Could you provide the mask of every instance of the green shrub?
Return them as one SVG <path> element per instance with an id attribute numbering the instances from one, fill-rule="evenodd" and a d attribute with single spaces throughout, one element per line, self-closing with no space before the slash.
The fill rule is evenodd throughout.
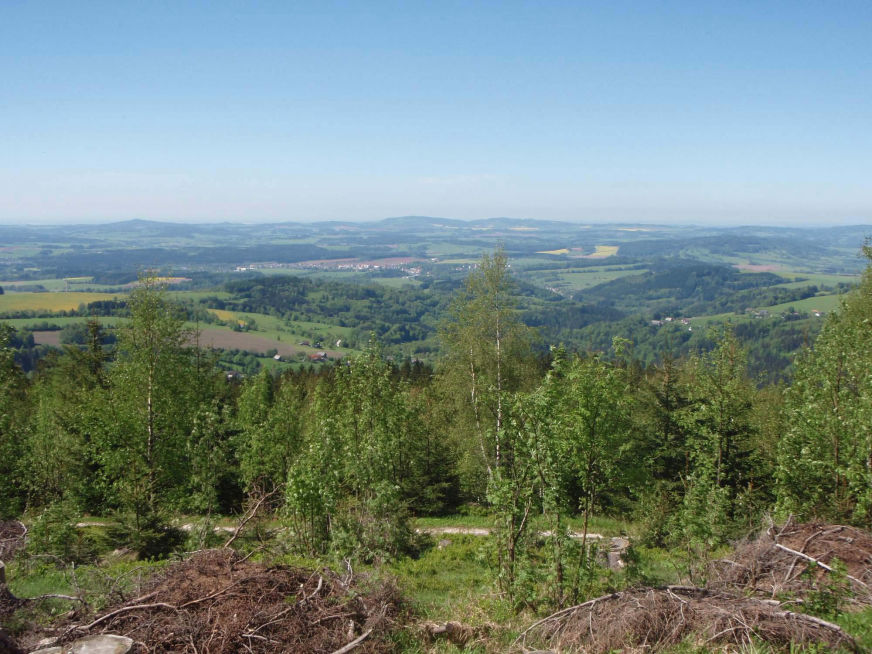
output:
<path id="1" fill-rule="evenodd" d="M 76 527 L 76 510 L 69 502 L 60 501 L 49 505 L 37 517 L 28 533 L 27 552 L 31 554 L 51 555 L 66 563 L 80 563 L 93 560 L 99 550 L 99 544 L 94 536 L 83 530 Z"/>

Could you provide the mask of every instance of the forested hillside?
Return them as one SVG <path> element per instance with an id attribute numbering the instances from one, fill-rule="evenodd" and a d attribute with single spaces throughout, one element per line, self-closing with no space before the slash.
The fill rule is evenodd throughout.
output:
<path id="1" fill-rule="evenodd" d="M 499 248 L 509 256 L 514 310 L 519 321 L 533 329 L 531 348 L 545 358 L 550 345 L 563 344 L 569 352 L 602 352 L 607 358 L 615 335 L 632 341 L 633 358 L 648 366 L 714 348 L 710 330 L 728 324 L 746 350 L 751 375 L 759 385 L 790 378 L 794 356 L 803 345 L 812 343 L 827 314 L 838 306 L 838 295 L 855 286 L 860 265 L 855 248 L 868 230 L 861 226 L 826 230 L 759 227 L 719 228 L 698 226 L 581 224 L 503 218 L 469 221 L 413 216 L 363 223 L 181 225 L 137 220 L 100 226 L 72 225 L 50 230 L 40 227 L 0 227 L 4 248 L 0 256 L 0 316 L 15 328 L 15 359 L 29 375 L 52 348 L 72 343 L 72 334 L 62 331 L 74 323 L 81 331 L 87 318 L 97 318 L 110 336 L 131 316 L 126 298 L 145 269 L 168 284 L 169 297 L 185 306 L 186 327 L 200 330 L 202 346 L 215 348 L 222 369 L 247 375 L 263 370 L 285 371 L 361 354 L 373 333 L 394 361 L 415 360 L 435 368 L 446 354 L 437 333 L 453 297 L 482 254 Z"/>

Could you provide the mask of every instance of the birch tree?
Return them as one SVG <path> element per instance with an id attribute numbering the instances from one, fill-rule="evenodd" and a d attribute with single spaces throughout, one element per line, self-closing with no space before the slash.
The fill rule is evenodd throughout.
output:
<path id="1" fill-rule="evenodd" d="M 451 306 L 448 319 L 443 323 L 440 335 L 446 356 L 442 380 L 449 395 L 453 395 L 459 410 L 455 417 L 460 441 L 474 443 L 480 468 L 484 473 L 478 484 L 480 491 L 484 490 L 499 468 L 506 464 L 508 453 L 504 442 L 508 396 L 520 389 L 530 369 L 531 349 L 531 332 L 518 318 L 508 258 L 499 248 L 493 255 L 484 254 L 477 266 L 470 274 Z"/>
<path id="2" fill-rule="evenodd" d="M 129 299 L 131 321 L 120 333 L 116 361 L 109 374 L 108 404 L 105 409 L 108 418 L 99 453 L 106 474 L 117 495 L 118 507 L 132 519 L 130 527 L 134 535 L 154 531 L 160 523 L 160 515 L 171 507 L 185 503 L 189 466 L 187 440 L 192 433 L 193 419 L 197 412 L 197 369 L 195 351 L 189 344 L 194 336 L 184 325 L 176 307 L 166 299 L 164 287 L 153 277 L 143 277 Z"/>

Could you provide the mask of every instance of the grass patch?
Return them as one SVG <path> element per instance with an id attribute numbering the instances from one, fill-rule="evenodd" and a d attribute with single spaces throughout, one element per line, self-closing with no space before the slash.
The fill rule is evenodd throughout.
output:
<path id="1" fill-rule="evenodd" d="M 863 651 L 872 651 L 872 608 L 868 608 L 858 612 L 843 613 L 839 615 L 835 621 L 847 632 L 855 638 Z"/>
<path id="2" fill-rule="evenodd" d="M 464 535 L 452 535 L 438 540 L 443 542 L 442 547 L 435 544 L 416 559 L 403 559 L 391 565 L 388 570 L 397 576 L 401 588 L 410 599 L 416 612 L 428 619 L 437 620 L 457 619 L 462 614 L 464 621 L 487 620 L 485 612 L 480 610 L 477 615 L 465 615 L 458 611 L 459 607 L 480 606 L 482 600 L 494 594 L 493 575 L 486 563 L 487 540 L 479 537 Z"/>
<path id="3" fill-rule="evenodd" d="M 166 290 L 166 297 L 178 302 L 183 302 L 188 300 L 193 301 L 199 301 L 208 298 L 230 299 L 232 297 L 230 293 L 224 291 L 212 290 L 183 291 L 175 290 Z"/>
<path id="4" fill-rule="evenodd" d="M 124 298 L 124 294 L 116 294 L 89 292 L 27 292 L 25 293 L 8 293 L 0 296 L 0 313 L 13 313 L 23 311 L 33 311 L 54 312 L 75 310 L 81 305 L 93 302 Z"/>
<path id="5" fill-rule="evenodd" d="M 481 259 L 463 258 L 454 258 L 450 259 L 441 260 L 435 263 L 441 264 L 450 265 L 462 265 L 477 264 Z"/>
<path id="6" fill-rule="evenodd" d="M 844 294 L 827 294 L 808 298 L 801 300 L 765 307 L 771 312 L 776 312 L 787 311 L 792 307 L 798 312 L 808 312 L 814 310 L 822 311 L 828 313 L 840 309 Z"/>
<path id="7" fill-rule="evenodd" d="M 578 292 L 626 276 L 643 274 L 644 270 L 634 269 L 614 269 L 607 267 L 594 267 L 586 269 L 577 269 L 566 271 L 544 271 L 538 272 L 528 271 L 528 276 L 534 279 L 537 284 L 553 287 L 570 292 Z"/>
<path id="8" fill-rule="evenodd" d="M 47 324 L 62 327 L 72 324 L 78 324 L 87 322 L 90 318 L 78 316 L 69 317 L 65 316 L 33 318 L 1 319 L 3 323 L 17 329 L 38 329 Z M 103 328 L 112 328 L 123 325 L 128 321 L 128 318 L 122 317 L 96 317 L 95 319 L 100 323 Z"/>

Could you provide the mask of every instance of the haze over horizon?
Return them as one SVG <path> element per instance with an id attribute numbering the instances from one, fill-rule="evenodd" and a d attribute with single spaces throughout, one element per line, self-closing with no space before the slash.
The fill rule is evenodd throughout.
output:
<path id="1" fill-rule="evenodd" d="M 816 5 L 692 3 L 572 2 L 319 3 L 125 3 L 10 0 L 0 8 L 0 117 L 0 224 L 100 223 L 135 219 L 188 222 L 311 222 L 329 220 L 377 220 L 390 216 L 421 215 L 466 219 L 506 216 L 561 221 L 733 225 L 872 224 L 872 130 L 872 3 L 862 2 Z"/>
<path id="2" fill-rule="evenodd" d="M 113 225 L 138 222 L 164 224 L 201 226 L 222 224 L 246 226 L 291 224 L 310 225 L 332 223 L 358 223 L 362 225 L 377 224 L 381 222 L 409 218 L 421 218 L 447 221 L 459 221 L 471 223 L 501 220 L 532 222 L 541 221 L 583 226 L 604 226 L 608 225 L 623 226 L 641 225 L 645 226 L 725 228 L 760 227 L 810 229 L 832 227 L 872 227 L 872 220 L 867 222 L 852 220 L 832 220 L 816 222 L 759 222 L 754 224 L 739 222 L 682 222 L 631 220 L 566 220 L 508 216 L 496 216 L 465 218 L 456 218 L 448 216 L 416 216 L 408 215 L 359 220 L 344 218 L 313 220 L 233 220 L 229 219 L 199 220 L 181 220 L 136 218 L 70 221 L 25 222 L 21 221 L 5 222 L 0 219 L 0 227 L 32 227 L 36 228 Z"/>

